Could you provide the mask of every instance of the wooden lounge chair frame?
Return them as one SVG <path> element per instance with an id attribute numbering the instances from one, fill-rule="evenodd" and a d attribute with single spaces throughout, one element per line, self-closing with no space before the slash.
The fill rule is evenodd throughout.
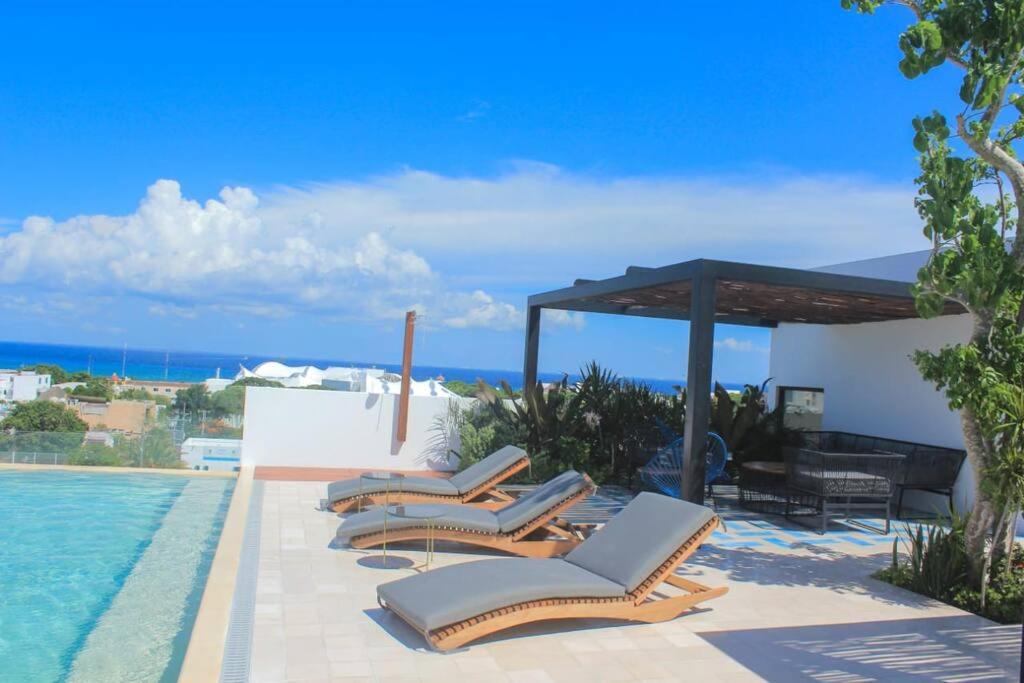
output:
<path id="1" fill-rule="evenodd" d="M 574 525 L 556 518 L 562 513 L 593 493 L 597 487 L 589 476 L 584 474 L 587 485 L 513 532 L 493 534 L 451 527 L 435 526 L 431 530 L 427 525 L 387 530 L 386 539 L 388 543 L 427 539 L 431 534 L 434 541 L 452 541 L 501 551 L 526 557 L 547 558 L 564 555 L 585 540 L 583 530 L 587 527 Z M 362 549 L 384 544 L 385 532 L 381 531 L 351 537 L 349 542 L 352 547 Z"/>
<path id="2" fill-rule="evenodd" d="M 711 587 L 674 575 L 675 570 L 709 537 L 720 521 L 714 517 L 689 539 L 633 591 L 620 598 L 589 598 L 545 599 L 520 603 L 488 612 L 435 630 L 422 632 L 430 648 L 441 652 L 450 651 L 485 636 L 526 623 L 546 620 L 592 618 L 615 619 L 652 623 L 671 620 L 692 609 L 700 603 L 722 596 L 728 592 L 728 587 Z M 682 590 L 684 594 L 671 597 L 657 595 L 656 590 L 664 583 Z M 391 610 L 408 623 L 413 623 L 393 607 L 385 604 L 378 595 L 378 601 L 382 608 Z"/>
<path id="3" fill-rule="evenodd" d="M 468 504 L 489 509 L 499 509 L 515 499 L 511 496 L 497 489 L 497 485 L 528 467 L 530 463 L 529 457 L 524 457 L 467 492 L 459 495 L 433 494 L 393 490 L 388 493 L 378 492 L 360 494 L 330 503 L 327 508 L 336 513 L 340 513 L 363 507 L 383 505 L 387 502 L 391 504 L 439 503 L 456 504 Z M 476 500 L 485 496 L 486 500 Z"/>

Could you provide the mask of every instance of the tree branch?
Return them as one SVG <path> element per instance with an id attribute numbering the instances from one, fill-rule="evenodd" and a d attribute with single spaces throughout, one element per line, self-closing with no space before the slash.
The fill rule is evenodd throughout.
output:
<path id="1" fill-rule="evenodd" d="M 1005 174 L 1012 188 L 1019 217 L 1024 206 L 1024 163 L 1018 160 L 988 137 L 975 137 L 968 132 L 964 115 L 957 115 L 957 129 L 965 143 L 981 158 L 997 170 Z M 1024 232 L 1018 224 L 1011 252 L 1018 264 L 1024 269 Z M 982 120 L 994 121 L 1002 104 L 990 106 Z"/>

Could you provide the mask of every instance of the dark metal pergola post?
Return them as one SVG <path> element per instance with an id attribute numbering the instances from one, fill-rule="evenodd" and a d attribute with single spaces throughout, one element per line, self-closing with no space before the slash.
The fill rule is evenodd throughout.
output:
<path id="1" fill-rule="evenodd" d="M 687 376 L 686 381 L 686 413 L 685 418 L 681 497 L 693 503 L 704 504 L 705 452 L 710 416 L 713 351 L 715 318 L 715 281 L 713 276 L 703 272 L 692 280 Z"/>
<path id="2" fill-rule="evenodd" d="M 523 377 L 523 388 L 533 387 L 537 381 L 540 324 L 541 320 L 541 306 L 529 306 L 527 313 L 525 347 Z"/>

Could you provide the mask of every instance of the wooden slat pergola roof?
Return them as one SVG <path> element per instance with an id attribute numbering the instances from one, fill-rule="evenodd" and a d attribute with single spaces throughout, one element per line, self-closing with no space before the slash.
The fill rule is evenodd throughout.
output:
<path id="1" fill-rule="evenodd" d="M 773 327 L 781 322 L 820 324 L 852 324 L 918 317 L 908 282 L 904 282 L 813 271 L 700 259 L 658 268 L 629 267 L 624 275 L 601 280 L 576 280 L 573 286 L 529 297 L 529 305 L 557 309 L 685 320 L 690 319 L 693 278 L 711 276 L 715 282 L 715 322 Z M 946 313 L 964 312 L 955 304 L 948 304 Z"/>
<path id="2" fill-rule="evenodd" d="M 700 259 L 657 268 L 629 267 L 623 275 L 601 280 L 576 280 L 572 286 L 529 296 L 524 363 L 524 387 L 536 384 L 542 309 L 554 309 L 690 321 L 682 482 L 684 499 L 699 503 L 703 501 L 704 452 L 710 413 L 714 330 L 716 323 L 774 327 L 783 322 L 826 325 L 867 323 L 918 317 L 909 282 L 815 271 Z M 946 304 L 945 315 L 965 312 L 957 304 Z"/>

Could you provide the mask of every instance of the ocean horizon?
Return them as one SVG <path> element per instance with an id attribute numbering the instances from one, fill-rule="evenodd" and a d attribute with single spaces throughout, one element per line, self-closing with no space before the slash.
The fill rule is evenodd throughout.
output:
<path id="1" fill-rule="evenodd" d="M 40 363 L 56 364 L 69 371 L 87 371 L 96 376 L 118 375 L 143 380 L 164 380 L 188 382 L 198 382 L 217 376 L 233 378 L 242 366 L 251 369 L 263 362 L 276 361 L 293 366 L 314 365 L 322 368 L 329 366 L 378 368 L 397 373 L 402 370 L 399 364 L 337 359 L 271 356 L 188 351 L 163 351 L 142 349 L 0 341 L 0 368 L 13 369 Z M 514 388 L 522 388 L 522 371 L 495 369 L 448 367 L 413 363 L 413 377 L 419 380 L 442 377 L 445 381 L 458 380 L 474 384 L 479 378 L 495 386 L 503 379 Z M 673 393 L 675 386 L 685 386 L 687 381 L 641 377 L 623 376 L 621 378 L 646 383 L 658 392 Z M 537 377 L 542 381 L 557 381 L 567 374 L 571 381 L 579 378 L 577 372 L 562 373 L 540 372 Z M 743 389 L 743 383 L 721 382 L 729 390 Z"/>

